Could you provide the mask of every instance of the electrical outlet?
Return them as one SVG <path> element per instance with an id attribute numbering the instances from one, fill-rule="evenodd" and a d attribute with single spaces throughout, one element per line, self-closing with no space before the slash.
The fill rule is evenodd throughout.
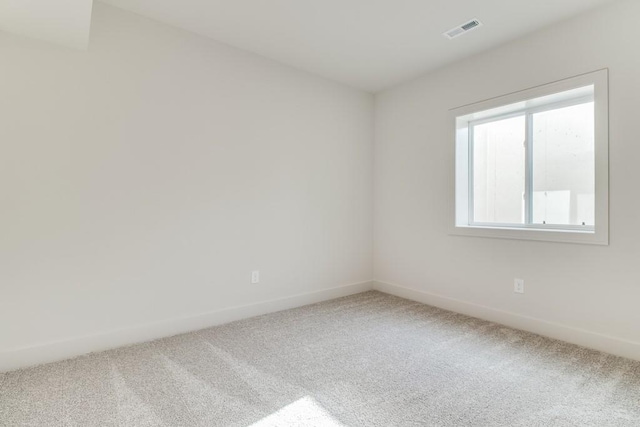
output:
<path id="1" fill-rule="evenodd" d="M 524 283 L 524 279 L 520 279 L 516 278 L 515 280 L 514 278 L 514 292 L 517 293 L 524 294 L 525 292 Z"/>
<path id="2" fill-rule="evenodd" d="M 258 271 L 253 271 L 251 275 L 251 283 L 254 284 L 258 284 L 260 280 L 260 272 Z"/>

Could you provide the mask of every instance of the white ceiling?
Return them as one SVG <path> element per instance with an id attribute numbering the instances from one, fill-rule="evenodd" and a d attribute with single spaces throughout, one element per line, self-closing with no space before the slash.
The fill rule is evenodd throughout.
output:
<path id="1" fill-rule="evenodd" d="M 612 0 L 101 0 L 106 3 L 155 19 L 276 60 L 286 64 L 370 91 L 377 91 L 430 70 L 513 39 L 542 27 L 568 18 Z M 449 41 L 440 33 L 474 18 L 481 20 L 484 26 L 459 38 Z"/>
<path id="2" fill-rule="evenodd" d="M 375 92 L 430 70 L 505 42 L 613 0 L 101 0 L 106 3 L 212 38 L 219 41 L 352 86 Z M 92 0 L 0 0 L 0 29 L 77 48 L 85 48 L 89 37 Z M 440 33 L 474 18 L 480 19 L 485 25 L 457 39 L 447 40 Z"/>
<path id="3" fill-rule="evenodd" d="M 0 30 L 24 36 L 43 40 L 78 49 L 84 49 L 88 46 L 93 0 L 0 0 Z"/>

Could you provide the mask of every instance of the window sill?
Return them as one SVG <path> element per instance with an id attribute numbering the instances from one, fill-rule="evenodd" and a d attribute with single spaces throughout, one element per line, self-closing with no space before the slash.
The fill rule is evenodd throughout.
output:
<path id="1" fill-rule="evenodd" d="M 554 229 L 529 228 L 490 227 L 484 226 L 454 226 L 449 234 L 459 236 L 525 240 L 540 241 L 562 243 L 605 245 L 609 245 L 608 233 L 600 230 L 593 231 Z"/>

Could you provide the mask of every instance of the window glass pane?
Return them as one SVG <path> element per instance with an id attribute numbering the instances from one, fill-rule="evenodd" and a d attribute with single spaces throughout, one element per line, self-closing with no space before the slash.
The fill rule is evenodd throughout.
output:
<path id="1" fill-rule="evenodd" d="M 594 225 L 595 197 L 595 156 L 594 133 L 594 102 L 533 114 L 533 224 L 578 225 Z"/>
<path id="2" fill-rule="evenodd" d="M 525 185 L 525 115 L 473 126 L 473 199 L 474 221 L 481 223 L 517 224 L 524 224 L 524 201 L 523 197 Z"/>

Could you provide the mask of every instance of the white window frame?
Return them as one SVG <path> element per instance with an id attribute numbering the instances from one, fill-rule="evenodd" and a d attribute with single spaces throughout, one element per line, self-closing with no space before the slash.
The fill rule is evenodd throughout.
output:
<path id="1" fill-rule="evenodd" d="M 455 186 L 453 208 L 453 226 L 450 234 L 467 236 L 609 245 L 609 190 L 608 153 L 609 149 L 608 110 L 608 70 L 604 69 L 457 108 L 450 110 L 454 131 Z M 594 100 L 595 127 L 595 226 L 532 224 L 531 179 L 527 180 L 525 191 L 525 224 L 513 224 L 481 223 L 473 221 L 473 125 L 519 116 L 525 116 L 527 133 L 526 138 L 525 173 L 530 178 L 532 165 L 532 114 L 593 101 Z M 565 99 L 553 97 L 569 91 L 576 93 Z M 593 95 L 581 92 L 580 88 L 584 88 L 593 86 Z"/>

